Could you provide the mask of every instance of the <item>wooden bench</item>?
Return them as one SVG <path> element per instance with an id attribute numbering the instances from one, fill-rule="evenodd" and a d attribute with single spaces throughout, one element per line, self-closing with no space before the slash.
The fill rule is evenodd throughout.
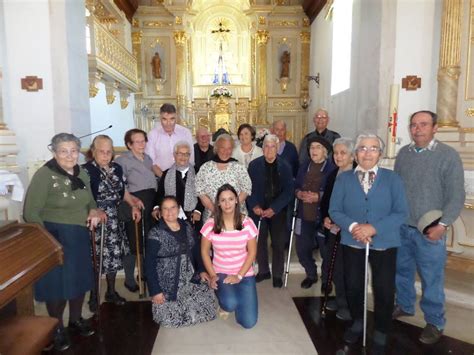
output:
<path id="1" fill-rule="evenodd" d="M 44 316 L 14 316 L 0 321 L 0 355 L 27 355 L 40 354 L 43 349 L 52 341 L 54 331 L 58 323 L 58 319 Z"/>

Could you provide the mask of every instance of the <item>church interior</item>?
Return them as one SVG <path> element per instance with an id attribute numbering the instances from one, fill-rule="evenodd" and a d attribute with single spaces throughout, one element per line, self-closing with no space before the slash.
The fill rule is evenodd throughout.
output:
<path id="1" fill-rule="evenodd" d="M 194 134 L 203 126 L 213 133 L 222 127 L 235 136 L 240 125 L 247 122 L 259 132 L 269 129 L 274 121 L 283 120 L 287 128 L 287 139 L 298 147 L 303 137 L 313 130 L 313 117 L 318 108 L 326 108 L 330 118 L 329 127 L 345 137 L 354 137 L 363 130 L 378 134 L 386 143 L 382 166 L 392 169 L 399 149 L 410 142 L 409 115 L 421 109 L 438 113 L 437 139 L 456 149 L 463 162 L 466 198 L 461 214 L 448 230 L 445 290 L 447 323 L 444 335 L 437 346 L 423 346 L 416 341 L 425 321 L 419 307 L 415 317 L 394 321 L 394 334 L 389 343 L 388 354 L 474 354 L 474 137 L 474 0 L 113 0 L 1 0 L 0 5 L 0 224 L 23 223 L 24 194 L 34 173 L 52 157 L 48 145 L 53 135 L 66 131 L 80 137 L 85 151 L 98 132 L 111 136 L 116 154 L 127 151 L 123 133 L 134 127 L 148 132 L 160 122 L 160 107 L 165 103 L 175 104 L 179 123 Z M 305 274 L 293 252 L 288 288 L 275 289 L 265 282 L 258 284 L 259 322 L 252 330 L 240 329 L 236 324 L 222 319 L 192 327 L 176 329 L 159 328 L 152 320 L 150 302 L 127 290 L 118 282 L 118 291 L 129 301 L 122 307 L 103 303 L 100 310 L 99 332 L 90 339 L 82 339 L 65 354 L 305 354 L 360 353 L 361 349 L 345 349 L 341 338 L 345 325 L 330 313 L 323 319 L 320 314 L 320 284 L 306 291 L 298 287 Z M 0 232 L 0 316 L 0 339 L 5 318 L 12 313 L 23 316 L 47 315 L 45 304 L 33 301 L 32 285 L 39 275 L 21 281 L 4 260 L 15 260 L 6 247 L 21 249 L 34 246 L 29 244 L 10 246 L 8 239 L 14 237 Z M 416 280 L 417 297 L 421 297 L 421 282 Z M 84 303 L 84 314 L 89 318 L 94 316 Z M 25 274 L 28 257 L 22 257 Z M 16 325 L 18 334 L 24 325 Z"/>

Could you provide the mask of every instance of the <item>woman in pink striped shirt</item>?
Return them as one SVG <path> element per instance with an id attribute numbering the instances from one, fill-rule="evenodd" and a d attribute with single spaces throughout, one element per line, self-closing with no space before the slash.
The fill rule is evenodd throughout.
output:
<path id="1" fill-rule="evenodd" d="M 211 288 L 215 289 L 221 309 L 225 312 L 235 312 L 236 321 L 243 327 L 249 329 L 256 324 L 258 316 L 258 306 L 255 277 L 252 265 L 256 256 L 256 244 L 257 228 L 251 219 L 241 214 L 237 192 L 231 185 L 225 184 L 219 188 L 216 196 L 214 218 L 209 218 L 201 230 L 203 237 L 201 243 L 201 249 L 204 265 L 209 274 L 209 283 Z M 213 260 L 211 261 L 210 254 L 211 246 L 213 250 Z"/>

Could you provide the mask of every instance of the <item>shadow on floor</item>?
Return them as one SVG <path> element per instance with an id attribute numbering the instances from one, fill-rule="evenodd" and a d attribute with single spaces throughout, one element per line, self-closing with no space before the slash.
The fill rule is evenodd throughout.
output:
<path id="1" fill-rule="evenodd" d="M 326 318 L 322 319 L 320 315 L 320 297 L 295 297 L 293 300 L 298 310 L 308 332 L 319 355 L 334 355 L 339 349 L 344 349 L 346 354 L 362 354 L 362 350 L 360 345 L 352 347 L 346 347 L 342 339 L 345 328 L 348 324 L 336 319 L 335 312 L 327 312 Z M 405 323 L 398 321 L 394 321 L 392 332 L 387 349 L 387 355 L 414 355 L 419 354 L 428 355 L 474 355 L 474 345 L 467 343 L 445 336 L 435 345 L 428 346 L 419 342 L 418 338 L 422 330 L 421 328 Z M 373 313 L 369 311 L 368 322 L 368 349 L 367 353 L 370 354 L 371 337 L 373 326 Z"/>
<path id="2" fill-rule="evenodd" d="M 43 352 L 43 355 L 61 354 L 62 355 L 84 355 L 88 354 L 113 355 L 131 354 L 138 355 L 147 355 L 151 354 L 158 331 L 159 327 L 152 319 L 151 306 L 151 302 L 148 301 L 144 302 L 128 302 L 122 306 L 116 306 L 110 303 L 102 303 L 100 313 L 100 327 L 95 323 L 95 329 L 101 329 L 95 335 L 85 338 L 78 336 L 71 339 L 73 344 L 69 350 L 60 353 L 52 351 L 50 352 Z"/>

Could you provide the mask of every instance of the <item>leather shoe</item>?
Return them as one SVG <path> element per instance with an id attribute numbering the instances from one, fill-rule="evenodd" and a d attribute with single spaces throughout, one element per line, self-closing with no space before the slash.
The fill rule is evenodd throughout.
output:
<path id="1" fill-rule="evenodd" d="M 131 286 L 129 285 L 125 282 L 124 283 L 124 287 L 129 291 L 133 293 L 137 292 L 139 290 L 139 286 L 136 284 Z"/>
<path id="2" fill-rule="evenodd" d="M 271 277 L 271 273 L 269 272 L 265 273 L 258 273 L 255 277 L 256 282 L 258 283 L 264 280 L 270 279 Z"/>
<path id="3" fill-rule="evenodd" d="M 343 336 L 343 339 L 345 343 L 352 345 L 357 343 L 360 339 L 362 335 L 362 332 L 355 332 L 350 328 L 348 328 L 345 332 Z"/>
<path id="4" fill-rule="evenodd" d="M 126 299 L 122 297 L 116 292 L 110 292 L 112 293 L 107 292 L 105 295 L 105 301 L 108 302 L 113 303 L 116 305 L 122 306 L 123 305 L 126 303 Z"/>
<path id="5" fill-rule="evenodd" d="M 80 319 L 74 322 L 69 322 L 68 328 L 71 333 L 74 334 L 79 334 L 82 336 L 87 337 L 92 335 L 95 334 L 95 330 L 90 326 L 89 322 L 81 317 Z"/>
<path id="6" fill-rule="evenodd" d="M 437 343 L 440 339 L 443 334 L 443 330 L 438 329 L 436 326 L 428 323 L 425 327 L 420 336 L 419 341 L 425 344 L 431 345 Z"/>
<path id="7" fill-rule="evenodd" d="M 317 279 L 314 279 L 307 277 L 301 282 L 301 288 L 305 289 L 309 289 L 311 286 L 317 282 Z"/>
<path id="8" fill-rule="evenodd" d="M 283 284 L 282 278 L 273 278 L 273 287 L 276 288 L 282 288 Z"/>
<path id="9" fill-rule="evenodd" d="M 61 327 L 58 327 L 54 332 L 54 336 L 52 346 L 53 344 L 54 350 L 61 352 L 66 350 L 70 348 L 71 344 L 69 337 L 65 329 Z"/>
<path id="10" fill-rule="evenodd" d="M 397 319 L 401 317 L 406 317 L 413 316 L 415 315 L 404 311 L 400 306 L 396 305 L 392 314 L 392 319 Z"/>

